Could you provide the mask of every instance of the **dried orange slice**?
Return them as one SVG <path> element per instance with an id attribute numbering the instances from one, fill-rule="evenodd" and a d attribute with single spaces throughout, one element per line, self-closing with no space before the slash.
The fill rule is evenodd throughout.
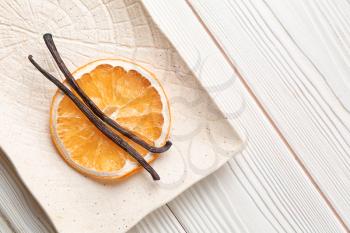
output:
<path id="1" fill-rule="evenodd" d="M 120 59 L 105 59 L 92 62 L 76 70 L 73 74 L 79 85 L 102 111 L 125 128 L 129 130 L 151 145 L 159 147 L 165 144 L 169 136 L 171 117 L 168 100 L 160 83 L 153 74 L 144 68 L 132 62 Z M 117 180 L 136 172 L 140 166 L 130 155 L 100 132 L 73 103 L 68 97 L 58 90 L 53 99 L 51 107 L 51 118 L 50 122 L 51 134 L 54 143 L 60 154 L 68 164 L 83 174 L 97 179 L 108 180 Z M 151 162 L 157 157 L 129 139 L 116 132 L 142 155 L 147 162 Z"/>

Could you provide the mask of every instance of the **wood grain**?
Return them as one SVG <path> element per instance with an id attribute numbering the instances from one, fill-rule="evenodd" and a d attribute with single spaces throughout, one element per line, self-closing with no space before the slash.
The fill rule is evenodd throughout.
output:
<path id="1" fill-rule="evenodd" d="M 164 206 L 155 211 L 150 214 L 142 221 L 133 228 L 135 229 L 130 230 L 130 233 L 137 232 L 164 232 L 175 233 L 179 232 L 181 233 L 186 232 L 184 228 L 181 225 L 178 220 L 173 214 L 169 208 L 168 206 Z"/>
<path id="2" fill-rule="evenodd" d="M 0 148 L 0 191 L 1 195 L 0 202 L 0 232 L 36 232 L 41 233 L 56 232 L 50 220 L 22 182 L 17 175 L 13 166 Z"/>
<path id="3" fill-rule="evenodd" d="M 342 12 L 350 7 L 346 2 L 339 1 L 335 3 L 324 1 L 299 1 L 285 4 L 281 4 L 274 1 L 224 1 L 215 6 L 207 1 L 193 2 L 192 2 L 230 58 L 237 66 L 255 94 L 267 110 L 309 173 L 315 181 L 317 186 L 330 202 L 331 207 L 335 208 L 336 214 L 341 216 L 341 221 L 349 227 L 350 219 L 348 214 L 350 210 L 349 199 L 350 180 L 349 159 L 348 153 L 350 136 L 346 122 L 350 120 L 347 110 L 344 106 L 342 90 L 335 87 L 333 81 L 337 80 L 338 85 L 347 86 L 340 81 L 350 74 L 350 69 L 345 65 L 348 60 L 345 52 L 347 47 L 347 34 L 341 33 L 349 26 L 347 18 L 344 14 L 336 13 L 337 5 L 343 4 Z M 324 28 L 338 27 L 332 31 Z M 338 15 L 331 22 L 329 17 L 334 17 Z M 322 12 L 327 12 L 322 18 Z"/>
<path id="4" fill-rule="evenodd" d="M 229 164 L 234 175 L 231 180 L 231 185 L 237 190 L 237 182 L 245 188 L 245 194 L 251 197 L 257 212 L 262 212 L 266 225 L 270 225 L 278 232 L 330 232 L 347 231 L 325 200 L 296 160 L 291 152 L 251 98 L 246 94 L 246 110 L 236 118 L 237 125 L 244 127 L 248 133 L 248 144 L 245 150 Z M 193 17 L 184 4 L 180 2 L 169 4 L 161 3 L 153 4 L 149 1 L 143 1 L 160 27 L 170 39 L 184 59 L 191 65 L 196 57 L 196 52 L 200 51 L 201 57 L 209 56 L 215 51 L 210 44 L 210 39 L 198 21 L 190 19 Z M 201 223 L 206 227 L 213 226 L 207 219 L 213 219 L 211 223 L 215 223 L 219 215 L 222 219 L 226 208 L 231 209 L 226 205 L 222 208 L 217 204 L 213 204 L 211 209 L 209 202 L 215 203 L 215 194 L 202 191 L 212 197 L 205 200 L 204 196 L 184 194 L 173 202 L 195 203 L 195 201 L 201 203 L 212 211 L 205 211 L 199 208 L 175 208 L 181 204 L 174 204 L 175 209 L 174 213 L 192 229 L 196 231 L 197 222 L 203 219 Z M 209 22 L 227 22 L 227 28 L 220 33 L 226 39 L 235 38 L 237 43 L 245 44 L 248 38 L 243 33 L 235 31 L 236 27 L 231 25 L 239 19 L 225 20 L 228 15 L 221 13 L 227 11 L 227 6 L 211 1 L 196 1 L 195 6 L 209 4 L 209 10 L 204 13 L 208 17 L 219 17 Z M 243 223 L 251 232 L 258 232 L 260 228 L 254 224 L 265 222 L 257 218 L 251 218 L 245 212 L 244 205 L 237 203 L 234 207 Z M 223 75 L 223 70 L 228 71 L 227 76 L 232 76 L 233 69 L 226 67 L 227 61 L 218 55 L 210 65 L 211 74 L 200 73 L 199 78 L 209 79 L 216 71 Z M 244 57 L 252 61 L 256 57 L 255 50 L 246 45 L 244 49 L 229 53 L 235 57 Z M 252 67 L 258 67 L 264 61 L 262 57 L 259 61 L 248 63 L 252 65 L 250 76 L 256 74 L 268 76 L 271 65 L 265 66 L 263 70 L 256 71 Z M 277 90 L 272 90 L 273 98 L 267 99 L 272 103 L 279 103 L 280 99 L 285 98 L 285 94 Z M 266 84 L 257 78 L 249 81 L 259 86 L 264 85 L 267 90 L 274 86 L 272 81 Z M 243 86 L 238 84 L 237 90 L 247 94 Z M 230 185 L 225 185 L 225 193 L 229 196 Z M 213 230 L 225 231 L 223 227 Z M 229 29 L 236 32 L 228 35 Z M 222 200 L 222 195 L 218 194 L 218 200 Z M 191 220 L 190 215 L 199 217 Z M 256 34 L 262 29 L 255 28 Z M 284 103 L 288 103 L 289 99 L 284 99 Z M 227 103 L 231 100 L 223 100 L 223 103 Z M 277 116 L 283 120 L 284 115 Z M 225 105 L 219 107 L 225 110 Z M 221 223 L 217 226 L 225 227 Z M 241 9 L 235 9 L 241 13 Z M 206 188 L 197 188 L 206 190 Z M 210 185 L 214 185 L 212 181 Z"/>

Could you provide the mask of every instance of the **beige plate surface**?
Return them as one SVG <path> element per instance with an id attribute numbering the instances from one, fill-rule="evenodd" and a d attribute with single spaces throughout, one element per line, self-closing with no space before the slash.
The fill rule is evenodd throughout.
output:
<path id="1" fill-rule="evenodd" d="M 214 171 L 222 165 L 242 147 L 242 141 L 236 132 L 218 110 L 210 98 L 187 68 L 175 50 L 150 19 L 138 1 L 111 1 L 105 4 L 99 1 L 66 1 L 54 2 L 39 0 L 37 1 L 16 1 L 22 4 L 14 4 L 11 0 L 1 8 L 2 21 L 0 27 L 6 36 L 0 40 L 0 65 L 1 69 L 0 102 L 0 144 L 16 168 L 21 178 L 41 204 L 60 232 L 124 232 L 153 210 L 171 200 L 193 184 Z M 61 77 L 42 40 L 43 32 L 51 32 L 55 37 L 58 48 L 71 71 L 93 60 L 111 57 L 120 57 L 134 61 L 154 72 L 161 81 L 170 99 L 173 116 L 173 123 L 171 131 L 172 149 L 154 162 L 154 168 L 160 173 L 161 181 L 154 183 L 145 171 L 115 185 L 105 185 L 84 177 L 72 169 L 60 158 L 51 141 L 49 131 L 49 116 L 50 102 L 56 88 L 41 76 L 29 63 L 26 57 L 32 53 L 35 59 L 57 77 Z"/>

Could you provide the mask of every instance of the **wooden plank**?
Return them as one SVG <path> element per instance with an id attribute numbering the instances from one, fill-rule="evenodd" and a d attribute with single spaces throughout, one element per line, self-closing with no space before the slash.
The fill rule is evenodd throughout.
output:
<path id="1" fill-rule="evenodd" d="M 185 228 L 192 232 L 209 230 L 213 232 L 238 231 L 259 232 L 263 231 L 272 232 L 343 232 L 347 231 L 302 168 L 297 162 L 289 149 L 253 99 L 247 92 L 240 81 L 234 83 L 238 96 L 243 96 L 245 109 L 238 116 L 230 120 L 235 122 L 236 126 L 246 131 L 248 140 L 247 147 L 243 152 L 230 162 L 229 167 L 232 172 L 218 175 L 224 168 L 212 176 L 196 185 L 169 204 L 170 208 Z M 224 75 L 228 78 L 236 77 L 234 72 L 188 7 L 184 1 L 156 1 L 144 1 L 144 3 L 159 26 L 167 36 L 190 67 L 195 67 L 199 58 L 211 61 L 206 63 L 201 60 L 202 70 L 193 69 L 194 73 L 210 85 L 210 78 Z M 225 109 L 225 105 L 239 100 L 226 100 L 222 97 L 221 109 Z M 277 102 L 283 94 L 272 99 Z M 236 56 L 244 56 L 244 52 L 240 51 Z M 237 36 L 244 44 L 244 38 Z M 211 3 L 220 6 L 219 2 Z M 225 20 L 219 18 L 219 22 Z M 220 12 L 225 9 L 220 8 Z"/>
<path id="2" fill-rule="evenodd" d="M 130 233 L 137 233 L 135 232 L 143 233 L 162 232 L 173 233 L 182 232 L 186 232 L 185 230 L 178 221 L 172 213 L 168 206 L 163 206 L 150 214 L 147 216 L 138 224 L 132 229 L 131 228 Z"/>
<path id="3" fill-rule="evenodd" d="M 0 148 L 0 224 L 0 232 L 56 232 L 52 224 L 46 215 L 27 189 L 17 175 L 13 166 Z"/>
<path id="4" fill-rule="evenodd" d="M 344 87 L 349 92 L 346 79 L 350 74 L 348 53 L 345 52 L 349 47 L 349 35 L 346 30 L 349 26 L 349 13 L 350 5 L 345 1 L 297 1 L 280 3 L 280 1 L 239 1 L 229 0 L 223 1 L 218 4 L 203 0 L 191 2 L 198 13 L 208 25 L 209 29 L 217 39 L 229 57 L 237 66 L 259 100 L 268 112 L 311 176 L 322 193 L 336 213 L 341 216 L 343 222 L 350 228 L 350 194 L 349 146 L 350 134 L 348 126 L 350 118 L 345 102 Z M 335 79 L 342 88 L 338 88 L 334 83 Z"/>
<path id="5" fill-rule="evenodd" d="M 13 233 L 13 231 L 10 226 L 6 219 L 2 216 L 0 214 L 0 232 L 3 233 Z"/>

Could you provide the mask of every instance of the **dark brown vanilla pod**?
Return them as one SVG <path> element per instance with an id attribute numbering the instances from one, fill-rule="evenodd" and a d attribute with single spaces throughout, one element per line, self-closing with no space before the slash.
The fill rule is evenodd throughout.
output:
<path id="1" fill-rule="evenodd" d="M 84 115 L 88 118 L 90 122 L 94 124 L 96 128 L 100 130 L 103 134 L 128 153 L 144 168 L 149 172 L 154 180 L 161 180 L 158 174 L 136 150 L 126 142 L 119 136 L 112 131 L 101 119 L 97 117 L 91 109 L 82 102 L 79 98 L 74 95 L 72 91 L 56 78 L 45 70 L 33 59 L 32 55 L 29 55 L 28 58 L 33 65 L 49 80 L 57 86 L 64 94 L 68 96 Z"/>
<path id="2" fill-rule="evenodd" d="M 162 147 L 157 147 L 150 145 L 146 142 L 133 133 L 125 129 L 115 121 L 109 117 L 101 110 L 98 107 L 86 94 L 79 86 L 73 76 L 68 69 L 60 56 L 58 51 L 53 40 L 53 36 L 49 33 L 43 34 L 43 37 L 46 45 L 58 66 L 59 68 L 66 78 L 69 84 L 77 93 L 82 99 L 85 104 L 91 109 L 93 113 L 97 116 L 103 121 L 114 129 L 141 146 L 147 150 L 153 153 L 162 153 L 168 150 L 172 145 L 171 141 L 167 141 Z"/>

